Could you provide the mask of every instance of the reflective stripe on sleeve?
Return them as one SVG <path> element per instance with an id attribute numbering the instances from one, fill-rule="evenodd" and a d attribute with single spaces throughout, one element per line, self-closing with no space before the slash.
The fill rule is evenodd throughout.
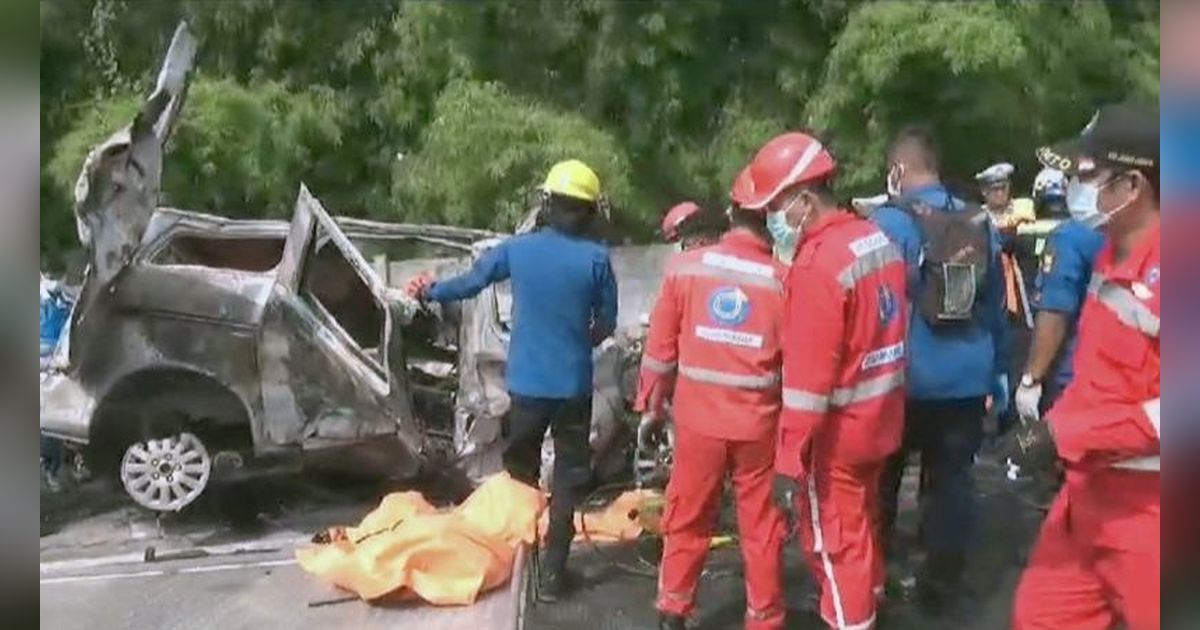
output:
<path id="1" fill-rule="evenodd" d="M 1112 468 L 1127 470 L 1149 472 L 1160 472 L 1160 456 L 1152 456 L 1138 457 L 1120 461 L 1112 464 Z"/>
<path id="2" fill-rule="evenodd" d="M 852 387 L 835 389 L 831 394 L 830 399 L 831 406 L 844 406 L 886 394 L 904 385 L 905 381 L 905 372 L 898 370 L 860 382 Z"/>
<path id="3" fill-rule="evenodd" d="M 642 359 L 641 367 L 651 372 L 662 374 L 669 374 L 675 371 L 677 364 L 676 362 L 665 362 L 659 361 L 645 354 Z"/>
<path id="4" fill-rule="evenodd" d="M 889 242 L 885 242 L 882 246 L 868 250 L 857 256 L 854 261 L 838 274 L 838 281 L 841 286 L 847 289 L 854 287 L 860 280 L 872 273 L 881 269 L 887 265 L 896 262 L 903 262 L 903 257 L 898 248 Z"/>
<path id="5" fill-rule="evenodd" d="M 805 412 L 824 413 L 830 408 L 843 407 L 886 394 L 904 385 L 905 376 L 903 371 L 896 371 L 863 381 L 852 387 L 835 389 L 828 395 L 792 388 L 783 388 L 783 406 L 788 409 Z"/>
<path id="6" fill-rule="evenodd" d="M 824 413 L 828 410 L 830 402 L 830 397 L 826 395 L 822 395 L 798 389 L 784 388 L 782 394 L 782 400 L 784 408 L 804 412 Z"/>
<path id="7" fill-rule="evenodd" d="M 1088 290 L 1098 301 L 1116 315 L 1122 323 L 1151 337 L 1158 338 L 1160 329 L 1160 318 L 1129 289 L 1118 284 L 1108 282 L 1104 276 L 1098 273 L 1093 273 Z"/>
<path id="8" fill-rule="evenodd" d="M 702 368 L 680 365 L 679 370 L 681 375 L 693 381 L 744 389 L 768 389 L 778 384 L 780 380 L 779 373 L 772 373 L 761 375 L 751 375 L 737 374 Z"/>
<path id="9" fill-rule="evenodd" d="M 1143 403 L 1142 407 L 1153 427 L 1157 436 L 1161 439 L 1160 420 L 1160 412 L 1161 398 L 1154 398 Z"/>

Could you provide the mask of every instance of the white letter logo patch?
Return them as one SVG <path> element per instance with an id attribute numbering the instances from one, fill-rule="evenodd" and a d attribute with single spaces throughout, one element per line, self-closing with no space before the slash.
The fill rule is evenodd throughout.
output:
<path id="1" fill-rule="evenodd" d="M 694 330 L 696 337 L 711 342 L 751 348 L 763 348 L 763 337 L 759 335 L 720 328 L 716 328 L 697 325 Z"/>
<path id="2" fill-rule="evenodd" d="M 872 351 L 865 355 L 860 369 L 864 370 L 889 364 L 898 361 L 904 357 L 904 341 L 899 343 Z"/>

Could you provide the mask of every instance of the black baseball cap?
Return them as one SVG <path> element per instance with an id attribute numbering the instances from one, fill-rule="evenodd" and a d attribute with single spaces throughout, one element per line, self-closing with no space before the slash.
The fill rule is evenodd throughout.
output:
<path id="1" fill-rule="evenodd" d="M 1098 110 L 1079 136 L 1040 148 L 1035 152 L 1043 165 L 1060 170 L 1070 175 L 1086 174 L 1091 171 L 1106 166 L 1122 169 L 1134 169 L 1157 172 L 1159 165 L 1159 113 L 1157 107 L 1126 103 L 1106 106 Z"/>

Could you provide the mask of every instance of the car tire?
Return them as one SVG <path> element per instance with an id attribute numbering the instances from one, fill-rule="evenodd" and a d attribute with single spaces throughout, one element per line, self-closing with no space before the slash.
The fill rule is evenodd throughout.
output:
<path id="1" fill-rule="evenodd" d="M 127 494 L 142 507 L 157 512 L 177 512 L 194 503 L 207 489 L 212 472 L 212 456 L 203 441 L 194 433 L 183 431 L 169 435 L 152 437 L 135 441 L 126 446 L 119 465 L 120 480 Z"/>

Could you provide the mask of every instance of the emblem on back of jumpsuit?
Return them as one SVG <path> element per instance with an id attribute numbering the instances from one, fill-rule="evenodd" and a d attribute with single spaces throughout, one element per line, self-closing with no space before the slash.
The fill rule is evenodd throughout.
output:
<path id="1" fill-rule="evenodd" d="M 894 293 L 886 286 L 880 286 L 878 290 L 878 298 L 880 319 L 883 324 L 888 324 L 895 316 L 898 311 L 898 302 Z"/>
<path id="2" fill-rule="evenodd" d="M 708 303 L 709 313 L 715 323 L 725 326 L 738 326 L 745 322 L 749 315 L 751 308 L 749 297 L 738 287 L 721 287 L 711 294 Z"/>

